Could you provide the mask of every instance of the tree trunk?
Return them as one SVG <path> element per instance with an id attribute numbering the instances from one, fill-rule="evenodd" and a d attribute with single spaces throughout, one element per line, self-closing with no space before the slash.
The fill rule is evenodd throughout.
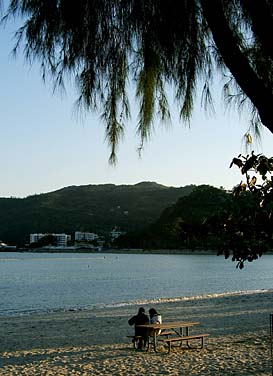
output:
<path id="1" fill-rule="evenodd" d="M 273 25 L 272 12 L 270 8 L 265 0 L 241 0 L 243 6 L 247 11 L 251 19 L 253 32 L 256 34 L 261 45 L 267 56 L 271 58 L 273 63 Z"/>
<path id="2" fill-rule="evenodd" d="M 252 68 L 247 59 L 238 46 L 237 41 L 230 28 L 224 14 L 222 0 L 217 0 L 213 1 L 209 0 L 201 0 L 203 11 L 209 27 L 212 33 L 214 41 L 226 65 L 243 91 L 252 102 L 257 109 L 262 122 L 273 134 L 273 93 L 263 82 Z"/>

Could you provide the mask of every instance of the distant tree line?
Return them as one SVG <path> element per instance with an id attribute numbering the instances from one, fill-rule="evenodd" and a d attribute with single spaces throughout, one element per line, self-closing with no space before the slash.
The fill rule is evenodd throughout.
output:
<path id="1" fill-rule="evenodd" d="M 6 243 L 22 246 L 29 242 L 29 233 L 65 233 L 73 235 L 75 231 L 81 231 L 94 232 L 102 236 L 107 236 L 112 229 L 117 226 L 123 231 L 131 231 L 143 228 L 154 222 L 159 216 L 163 209 L 175 203 L 177 199 L 192 192 L 194 186 L 189 186 L 178 188 L 168 187 L 152 182 L 143 182 L 133 185 L 117 185 L 111 184 L 76 186 L 67 187 L 53 192 L 31 196 L 22 199 L 0 198 L 0 239 Z"/>
<path id="2" fill-rule="evenodd" d="M 176 204 L 164 210 L 159 219 L 152 225 L 141 231 L 127 234 L 117 239 L 116 245 L 120 247 L 154 249 L 165 249 L 214 250 L 218 255 L 224 254 L 225 258 L 232 258 L 238 268 L 243 269 L 245 261 L 252 262 L 266 252 L 273 250 L 273 181 L 269 175 L 273 169 L 273 158 L 269 159 L 261 155 L 256 156 L 253 152 L 251 156 L 235 158 L 232 163 L 237 165 L 246 176 L 247 183 L 242 182 L 234 188 L 233 192 L 229 192 L 206 185 L 196 187 L 192 193 L 178 200 Z M 249 172 L 255 172 L 262 176 L 262 184 L 256 184 L 257 180 L 255 175 L 250 178 Z"/>

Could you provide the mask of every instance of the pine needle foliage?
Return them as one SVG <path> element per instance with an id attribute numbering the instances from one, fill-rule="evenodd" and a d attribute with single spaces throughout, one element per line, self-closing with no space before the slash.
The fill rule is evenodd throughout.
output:
<path id="1" fill-rule="evenodd" d="M 155 115 L 159 115 L 162 121 L 170 121 L 170 112 L 166 90 L 166 85 L 175 89 L 174 95 L 180 106 L 180 116 L 183 121 L 189 122 L 193 110 L 198 88 L 203 87 L 202 101 L 205 109 L 212 107 L 211 85 L 217 69 L 227 78 L 223 89 L 228 102 L 238 105 L 240 112 L 243 104 L 250 106 L 250 121 L 256 124 L 260 122 L 273 132 L 273 46 L 273 6 L 271 0 L 175 0 L 171 2 L 164 0 L 79 0 L 75 2 L 68 0 L 9 0 L 7 9 L 4 13 L 3 21 L 7 22 L 11 17 L 19 17 L 23 22 L 16 34 L 17 41 L 14 48 L 14 54 L 22 46 L 26 59 L 31 63 L 37 60 L 41 65 L 43 79 L 52 79 L 55 88 L 64 87 L 66 80 L 71 78 L 75 79 L 79 95 L 77 103 L 80 108 L 87 111 L 98 111 L 106 125 L 106 137 L 111 148 L 110 162 L 115 163 L 118 144 L 124 133 L 126 123 L 131 115 L 127 93 L 130 81 L 135 81 L 136 97 L 139 103 L 139 111 L 137 131 L 140 137 L 140 149 L 150 136 L 153 128 Z"/>

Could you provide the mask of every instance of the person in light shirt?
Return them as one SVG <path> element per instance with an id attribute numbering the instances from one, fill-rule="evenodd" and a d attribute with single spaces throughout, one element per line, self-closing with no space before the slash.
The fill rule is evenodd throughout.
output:
<path id="1" fill-rule="evenodd" d="M 153 308 L 152 308 L 149 310 L 150 324 L 162 324 L 162 316 Z M 158 336 L 161 332 L 161 330 L 156 330 Z"/>

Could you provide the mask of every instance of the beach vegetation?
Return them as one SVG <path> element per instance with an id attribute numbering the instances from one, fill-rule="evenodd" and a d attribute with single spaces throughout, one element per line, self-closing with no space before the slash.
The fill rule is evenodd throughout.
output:
<path id="1" fill-rule="evenodd" d="M 223 250 L 222 250 L 226 258 L 232 257 L 233 261 L 237 261 L 237 267 L 243 269 L 245 260 L 251 262 L 257 259 L 265 252 L 273 249 L 273 179 L 272 175 L 273 169 L 273 158 L 268 158 L 262 154 L 256 154 L 252 153 L 245 156 L 240 155 L 232 160 L 230 167 L 237 166 L 242 173 L 243 179 L 233 190 L 233 195 L 240 200 L 244 195 L 249 199 L 245 202 L 245 206 L 239 205 L 236 209 L 236 216 L 231 211 L 224 221 L 224 226 L 228 235 L 228 239 Z"/>
<path id="2" fill-rule="evenodd" d="M 176 0 L 171 2 L 155 0 L 136 1 L 104 0 L 99 2 L 91 0 L 80 0 L 76 4 L 65 0 L 38 1 L 24 0 L 9 0 L 6 9 L 2 10 L 4 23 L 18 17 L 22 23 L 15 35 L 16 42 L 13 51 L 16 55 L 22 46 L 27 62 L 39 61 L 41 65 L 42 77 L 52 81 L 54 88 L 65 88 L 66 80 L 73 79 L 79 94 L 77 102 L 79 110 L 98 112 L 105 124 L 106 136 L 110 146 L 110 162 L 115 163 L 118 144 L 125 132 L 125 126 L 130 116 L 130 102 L 128 98 L 128 91 L 133 85 L 138 106 L 138 122 L 136 128 L 140 139 L 139 150 L 141 151 L 146 141 L 151 137 L 156 113 L 163 122 L 170 122 L 171 114 L 167 89 L 173 90 L 174 99 L 179 105 L 181 119 L 185 122 L 189 122 L 199 93 L 201 92 L 201 103 L 204 108 L 213 110 L 213 98 L 211 88 L 216 81 L 221 82 L 226 103 L 235 105 L 240 114 L 244 106 L 249 126 L 257 131 L 261 123 L 273 133 L 273 51 L 272 47 L 273 33 L 273 5 L 271 0 L 217 0 Z"/>

